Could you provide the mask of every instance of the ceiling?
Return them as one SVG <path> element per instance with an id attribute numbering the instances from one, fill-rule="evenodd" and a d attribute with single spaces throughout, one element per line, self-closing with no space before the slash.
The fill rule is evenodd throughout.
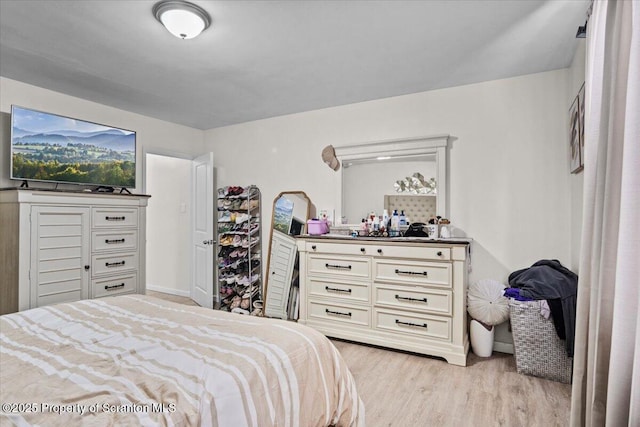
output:
<path id="1" fill-rule="evenodd" d="M 116 1 L 0 0 L 0 75 L 6 77 L 117 108 L 200 129 L 206 129 L 299 112 L 569 67 L 578 42 L 575 38 L 577 27 L 585 22 L 589 0 L 402 1 L 192 1 L 210 12 L 213 25 L 194 40 L 179 40 L 166 31 L 150 12 L 155 1 Z"/>

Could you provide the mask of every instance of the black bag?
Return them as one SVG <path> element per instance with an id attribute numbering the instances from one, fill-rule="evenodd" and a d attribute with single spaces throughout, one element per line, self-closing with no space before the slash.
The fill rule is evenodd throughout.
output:
<path id="1" fill-rule="evenodd" d="M 428 237 L 427 231 L 423 228 L 427 225 L 425 224 L 416 222 L 409 225 L 408 229 L 405 231 L 404 236 L 407 237 Z"/>

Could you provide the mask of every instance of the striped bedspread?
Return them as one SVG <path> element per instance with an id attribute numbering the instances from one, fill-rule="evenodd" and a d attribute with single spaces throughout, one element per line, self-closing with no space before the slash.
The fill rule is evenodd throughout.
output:
<path id="1" fill-rule="evenodd" d="M 44 307 L 0 317 L 0 424 L 63 426 L 79 425 L 112 426 L 144 425 L 191 426 L 364 426 L 364 410 L 352 376 L 335 347 L 321 334 L 305 326 L 280 320 L 259 318 L 182 305 L 141 295 L 132 295 L 89 300 Z"/>

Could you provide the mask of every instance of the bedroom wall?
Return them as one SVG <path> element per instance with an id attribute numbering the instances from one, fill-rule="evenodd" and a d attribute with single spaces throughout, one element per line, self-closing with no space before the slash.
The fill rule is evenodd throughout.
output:
<path id="1" fill-rule="evenodd" d="M 304 190 L 318 209 L 333 209 L 337 174 L 321 161 L 321 151 L 328 143 L 337 146 L 400 138 L 446 134 L 453 136 L 449 162 L 450 186 L 450 214 L 452 223 L 473 238 L 471 282 L 483 279 L 494 279 L 506 283 L 509 273 L 543 259 L 558 259 L 566 266 L 572 265 L 572 239 L 573 201 L 568 162 L 567 122 L 569 70 L 559 70 L 306 112 L 209 130 L 205 132 L 205 145 L 215 152 L 218 185 L 239 185 L 256 184 L 261 188 L 266 208 L 262 220 L 269 225 L 271 218 L 270 205 L 276 194 L 284 190 Z M 511 340 L 507 327 L 497 330 L 496 340 L 508 344 Z M 267 249 L 268 239 L 264 239 L 263 250 Z"/>
<path id="2" fill-rule="evenodd" d="M 573 271 L 579 274 L 579 262 L 581 243 L 581 232 L 583 205 L 583 190 L 584 172 L 570 175 L 571 207 L 571 259 L 569 268 Z M 575 54 L 571 65 L 568 71 L 569 75 L 569 89 L 566 101 L 566 109 L 568 113 L 571 104 L 585 80 L 586 39 L 580 39 L 578 48 Z"/>
<path id="3" fill-rule="evenodd" d="M 147 191 L 154 196 L 149 199 L 147 211 L 147 244 L 146 273 L 147 289 L 154 291 L 189 297 L 190 293 L 191 271 L 191 192 L 187 190 L 191 187 L 192 160 L 159 155 L 146 154 Z"/>
<path id="4" fill-rule="evenodd" d="M 135 192 L 143 192 L 143 149 L 152 149 L 185 154 L 192 156 L 200 154 L 204 151 L 203 131 L 155 119 L 49 90 L 9 79 L 0 76 L 0 187 L 13 187 L 19 185 L 18 181 L 9 181 L 10 131 L 10 113 L 12 103 L 24 107 L 133 130 L 137 132 L 137 154 L 136 185 Z M 43 183 L 42 187 L 48 185 Z"/>
<path id="5" fill-rule="evenodd" d="M 566 137 L 568 70 L 560 70 L 307 112 L 257 121 L 205 131 L 205 145 L 215 153 L 218 185 L 259 185 L 266 207 L 280 190 L 305 190 L 318 209 L 333 208 L 337 174 L 322 162 L 320 153 L 327 144 L 344 145 L 423 135 L 450 134 L 455 138 L 450 151 L 451 221 L 475 240 L 472 279 L 493 278 L 504 281 L 512 270 L 528 266 L 541 258 L 556 258 L 568 266 L 571 258 L 571 209 Z M 263 214 L 264 223 L 269 223 L 271 212 L 268 208 Z"/>

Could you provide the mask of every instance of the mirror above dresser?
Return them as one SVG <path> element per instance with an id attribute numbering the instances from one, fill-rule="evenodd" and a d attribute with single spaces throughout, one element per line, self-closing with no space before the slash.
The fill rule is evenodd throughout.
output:
<path id="1" fill-rule="evenodd" d="M 407 212 L 411 222 L 417 221 L 424 222 L 426 218 L 435 215 L 449 217 L 448 202 L 447 157 L 450 138 L 449 134 L 374 142 L 354 145 L 335 147 L 336 156 L 342 164 L 336 189 L 335 214 L 336 222 L 344 224 L 356 224 L 371 211 L 381 214 L 384 208 L 391 215 L 394 208 L 402 209 L 406 206 L 413 210 L 413 217 Z"/>

